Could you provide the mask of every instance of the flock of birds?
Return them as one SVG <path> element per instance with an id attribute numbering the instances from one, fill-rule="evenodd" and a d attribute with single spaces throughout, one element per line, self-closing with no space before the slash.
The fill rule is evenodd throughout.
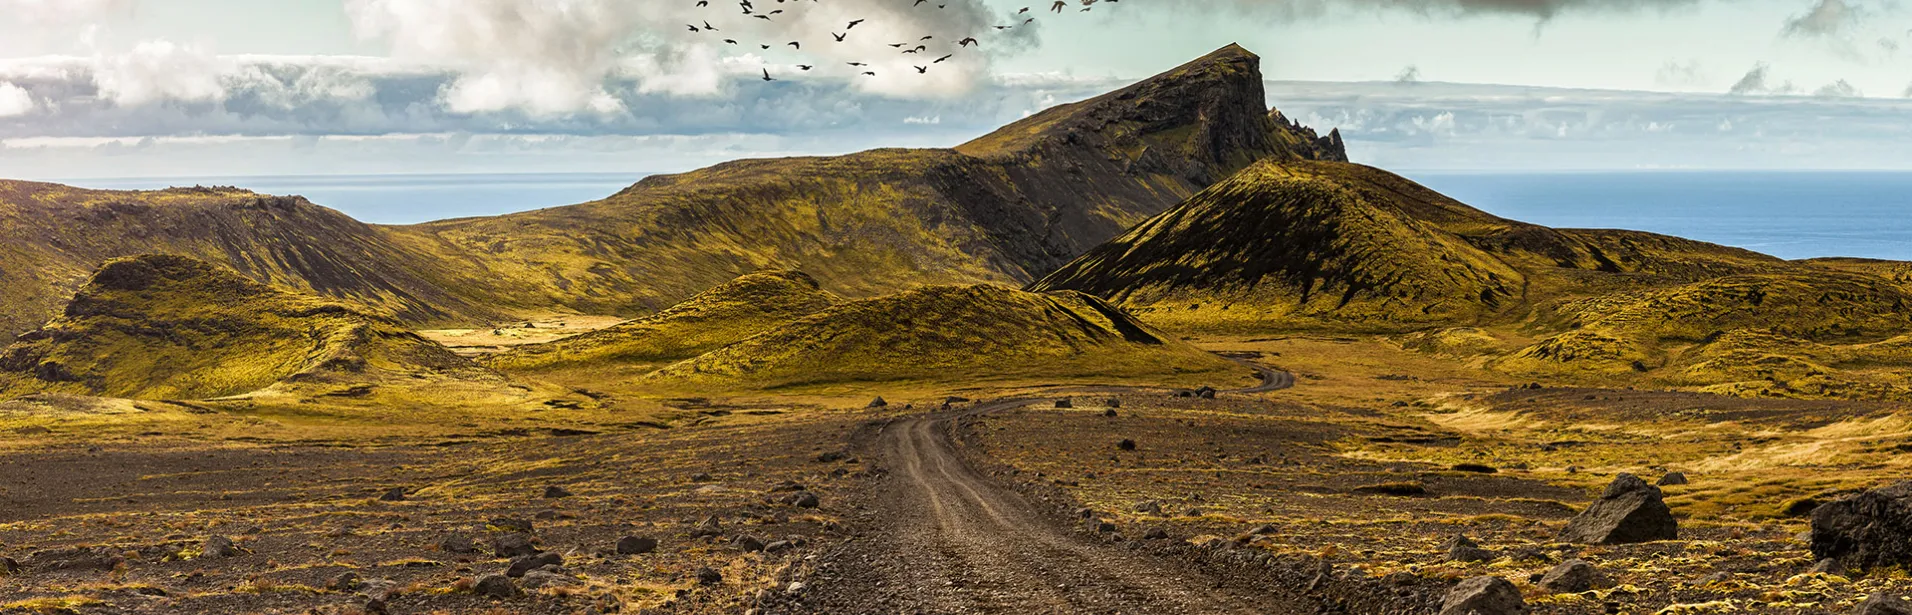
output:
<path id="1" fill-rule="evenodd" d="M 935 65 L 951 60 L 959 52 L 971 47 L 981 47 L 981 42 L 974 37 L 965 37 L 955 41 L 953 49 L 920 65 L 911 64 L 918 74 L 928 74 Z M 918 55 L 926 59 L 935 54 L 930 46 L 937 36 L 925 35 L 916 40 L 887 44 L 902 54 Z M 738 0 L 743 15 L 766 21 L 774 21 L 785 11 L 779 8 L 760 13 L 751 0 Z M 994 30 L 1001 31 L 1029 25 L 1037 20 L 1031 13 L 1033 7 L 1023 7 L 1015 15 L 1021 22 L 993 26 Z M 858 19 L 848 22 L 841 33 L 830 31 L 834 43 L 845 43 L 852 35 L 854 29 L 867 20 Z M 686 24 L 692 34 L 711 34 L 723 31 L 706 20 L 699 24 Z M 763 50 L 784 46 L 800 51 L 803 47 L 803 41 L 790 41 L 780 44 L 755 43 Z M 849 66 L 859 70 L 862 76 L 873 77 L 878 75 L 867 62 L 846 62 Z M 1089 12 L 1097 2 L 1115 3 L 1121 0 L 1073 0 L 1081 7 L 1078 12 Z M 1048 10 L 1061 14 L 1071 7 L 1071 0 L 1055 0 Z M 746 46 L 734 38 L 723 38 L 722 43 L 737 46 Z M 776 81 L 767 68 L 763 68 L 762 81 Z M 932 0 L 906 0 L 913 2 L 911 8 L 921 7 Z M 799 64 L 795 67 L 803 72 L 813 70 L 815 65 Z M 697 0 L 696 7 L 708 9 L 711 0 Z M 775 0 L 779 5 L 787 2 L 800 4 L 802 0 Z M 946 9 L 947 2 L 933 5 L 936 9 Z"/>

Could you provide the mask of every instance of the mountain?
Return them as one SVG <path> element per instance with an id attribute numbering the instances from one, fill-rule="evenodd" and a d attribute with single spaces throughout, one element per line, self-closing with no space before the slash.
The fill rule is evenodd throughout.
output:
<path id="1" fill-rule="evenodd" d="M 300 387 L 318 394 L 350 390 L 360 396 L 387 382 L 411 387 L 422 381 L 448 378 L 475 381 L 502 381 L 494 375 L 401 327 L 393 317 L 352 305 L 257 282 L 230 270 L 188 257 L 151 255 L 111 260 L 90 277 L 55 321 L 24 335 L 0 353 L 0 398 L 47 392 L 144 399 L 203 399 L 245 394 L 279 386 Z"/>
<path id="2" fill-rule="evenodd" d="M 749 274 L 709 290 L 662 312 L 579 336 L 547 343 L 524 346 L 482 360 L 494 368 L 516 371 L 534 371 L 569 367 L 596 370 L 613 370 L 631 366 L 654 367 L 692 357 L 750 337 L 771 328 L 817 312 L 842 302 L 842 298 L 821 289 L 817 281 L 802 272 L 783 270 Z"/>
<path id="3" fill-rule="evenodd" d="M 481 321 L 501 317 L 501 307 L 517 304 L 480 301 L 491 294 L 482 277 L 463 275 L 460 259 L 386 229 L 364 224 L 300 198 L 267 196 L 233 188 L 182 188 L 145 192 L 87 190 L 51 184 L 0 180 L 0 343 L 48 321 L 100 265 L 114 258 L 156 253 L 186 255 L 225 265 L 252 279 L 345 300 L 387 311 L 410 323 Z"/>
<path id="4" fill-rule="evenodd" d="M 1173 331 L 1264 333 L 1303 329 L 1394 334 L 1403 348 L 1467 360 L 1522 378 L 1606 386 L 1678 387 L 1749 396 L 1912 399 L 1912 314 L 1912 265 L 1845 258 L 1790 262 L 1757 253 L 1673 237 L 1622 230 L 1556 229 L 1494 217 L 1379 169 L 1339 162 L 1267 160 L 1256 164 L 1085 254 L 1029 288 L 1035 291 L 1077 290 L 1105 298 L 1149 323 Z"/>
<path id="5" fill-rule="evenodd" d="M 1438 325 L 1465 326 L 1534 318 L 1558 320 L 1559 304 L 1581 297 L 1660 287 L 1727 275 L 1782 270 L 1795 265 L 1752 252 L 1670 237 L 1627 231 L 1553 229 L 1492 216 L 1386 171 L 1350 163 L 1264 160 L 1215 185 L 1065 265 L 1029 288 L 1039 291 L 1076 290 L 1104 297 L 1157 325 L 1179 330 L 1249 331 L 1302 328 L 1366 331 L 1409 331 Z"/>
<path id="6" fill-rule="evenodd" d="M 265 196 L 230 188 L 195 188 L 148 192 L 86 190 L 48 184 L 0 181 L 0 344 L 52 317 L 92 270 L 111 258 L 151 253 L 183 254 L 227 266 L 250 278 L 390 311 L 409 325 L 470 325 L 564 313 L 637 316 L 653 313 L 743 274 L 765 269 L 802 268 L 832 292 L 862 298 L 931 284 L 1027 283 L 1086 250 L 1258 159 L 1346 159 L 1338 133 L 1323 137 L 1266 109 L 1258 57 L 1234 45 L 1108 95 L 1051 109 L 954 149 L 874 150 L 845 156 L 742 160 L 684 174 L 650 177 L 602 201 L 496 217 L 453 220 L 409 226 L 372 226 L 296 197 Z"/>
<path id="7" fill-rule="evenodd" d="M 1002 379 L 1087 380 L 1109 379 L 1130 383 L 1184 384 L 1219 383 L 1240 377 L 1240 367 L 1144 325 L 1098 298 L 1071 292 L 1037 294 L 991 285 L 929 287 L 883 297 L 844 303 L 705 354 L 673 364 L 647 377 L 647 384 L 668 389 L 771 389 L 853 383 L 890 382 L 967 383 Z"/>

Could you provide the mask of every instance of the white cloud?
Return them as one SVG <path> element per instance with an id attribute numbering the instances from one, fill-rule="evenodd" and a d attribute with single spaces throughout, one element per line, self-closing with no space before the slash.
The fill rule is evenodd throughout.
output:
<path id="1" fill-rule="evenodd" d="M 35 110 L 37 106 L 31 94 L 26 89 L 7 81 L 0 81 L 0 118 L 22 116 Z"/>
<path id="2" fill-rule="evenodd" d="M 221 60 L 208 51 L 197 47 L 177 45 L 169 41 L 156 40 L 139 43 L 131 52 L 101 56 L 94 68 L 94 79 L 100 95 L 121 106 L 138 106 L 162 101 L 207 102 L 222 100 L 227 95 L 221 79 L 225 69 Z"/>
<path id="3" fill-rule="evenodd" d="M 396 58 L 447 68 L 459 76 L 441 92 L 448 109 L 461 113 L 517 111 L 540 117 L 631 112 L 609 82 L 621 78 L 635 80 L 639 92 L 703 97 L 717 93 L 739 59 L 756 58 L 752 74 L 766 68 L 788 80 L 791 75 L 850 77 L 872 70 L 877 76 L 850 80 L 859 91 L 899 98 L 944 98 L 964 95 L 988 78 L 991 55 L 1025 48 L 1035 36 L 1035 26 L 996 31 L 997 19 L 980 0 L 941 0 L 933 5 L 874 0 L 841 0 L 825 3 L 758 3 L 757 12 L 772 19 L 740 14 L 731 6 L 696 7 L 692 3 L 612 0 L 344 0 L 347 13 L 360 36 L 389 43 Z M 978 38 L 982 48 L 955 45 L 968 36 Z M 796 71 L 796 64 L 813 65 L 813 72 Z M 853 70 L 849 61 L 870 65 Z"/>
<path id="4" fill-rule="evenodd" d="M 32 25 L 61 25 L 84 24 L 117 15 L 129 14 L 136 4 L 135 0 L 0 0 L 0 15 L 5 15 L 9 19 Z"/>

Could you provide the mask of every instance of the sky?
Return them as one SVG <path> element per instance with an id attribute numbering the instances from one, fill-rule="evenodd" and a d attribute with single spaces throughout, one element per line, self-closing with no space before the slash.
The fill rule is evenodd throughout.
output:
<path id="1" fill-rule="evenodd" d="M 1261 54 L 1271 105 L 1318 129 L 1341 128 L 1356 160 L 1403 170 L 1912 169 L 1912 14 L 1894 0 L 1105 0 L 1083 12 L 1075 0 L 1060 14 L 1024 0 L 754 0 L 759 19 L 722 0 L 510 0 L 0 0 L 0 176 L 34 179 L 322 174 L 677 171 L 742 157 L 840 153 L 881 146 L 950 146 L 1053 104 L 1085 98 L 1172 67 L 1232 42 Z M 890 43 L 924 44 L 922 54 L 902 54 Z"/>

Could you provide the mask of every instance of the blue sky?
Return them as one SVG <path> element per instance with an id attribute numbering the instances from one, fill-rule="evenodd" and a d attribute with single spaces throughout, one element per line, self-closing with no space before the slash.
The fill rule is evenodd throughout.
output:
<path id="1" fill-rule="evenodd" d="M 901 0 L 840 0 L 759 6 L 789 10 L 770 23 L 744 18 L 732 4 L 699 10 L 689 2 L 642 0 L 0 0 L 0 177 L 73 177 L 319 173 L 680 170 L 736 157 L 839 152 L 878 146 L 948 146 L 1048 105 L 1078 99 L 1165 69 L 1233 41 L 1263 55 L 1272 104 L 1321 128 L 1343 127 L 1358 159 L 1406 169 L 1905 168 L 1912 61 L 1901 57 L 1912 20 L 1895 2 L 1855 0 L 1131 0 L 1043 16 L 1031 26 L 998 31 L 1025 2 L 953 0 L 934 12 Z M 918 57 L 897 55 L 882 44 L 922 36 L 979 38 L 983 45 L 916 75 Z M 706 19 L 745 46 L 683 28 Z M 849 17 L 868 19 L 843 45 L 829 42 Z M 865 79 L 843 61 L 871 61 L 880 76 Z"/>

